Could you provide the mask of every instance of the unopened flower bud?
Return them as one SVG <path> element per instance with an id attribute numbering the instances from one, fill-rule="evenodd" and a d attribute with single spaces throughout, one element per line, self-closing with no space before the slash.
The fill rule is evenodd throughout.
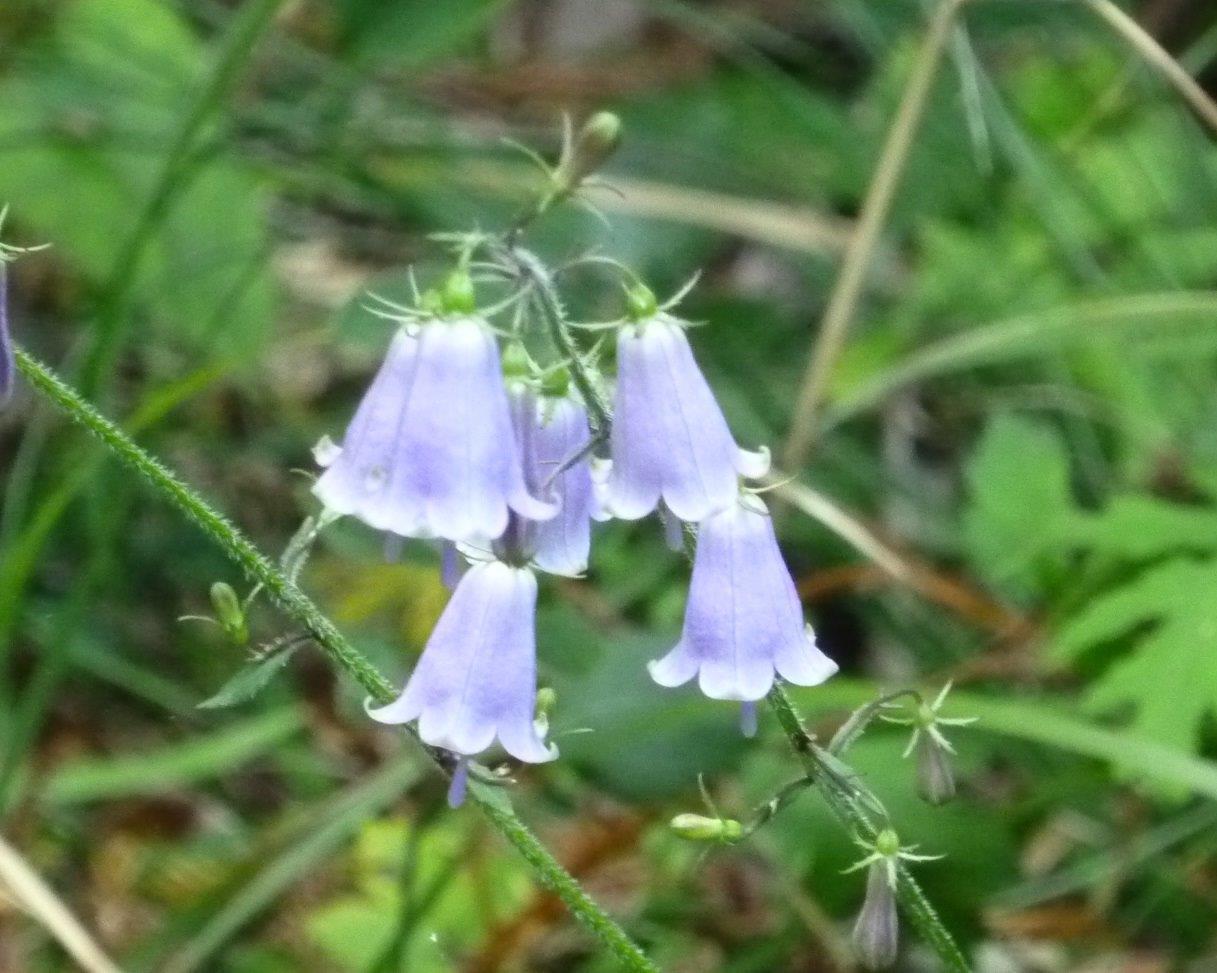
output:
<path id="1" fill-rule="evenodd" d="M 531 374 L 529 357 L 523 345 L 517 342 L 512 342 L 504 347 L 502 354 L 502 372 L 505 379 L 521 379 L 526 378 Z"/>
<path id="2" fill-rule="evenodd" d="M 852 934 L 854 947 L 862 964 L 868 969 L 877 970 L 891 966 L 896 960 L 899 942 L 898 918 L 893 887 L 890 881 L 885 860 L 872 862 L 868 869 L 866 895 Z M 876 841 L 876 849 L 885 836 L 894 833 L 885 830 Z"/>
<path id="3" fill-rule="evenodd" d="M 237 595 L 233 588 L 225 582 L 217 581 L 210 588 L 209 595 L 217 620 L 230 639 L 237 645 L 244 645 L 248 640 L 248 629 L 243 608 Z"/>
<path id="4" fill-rule="evenodd" d="M 690 813 L 682 813 L 673 817 L 669 824 L 670 829 L 681 838 L 692 841 L 732 843 L 739 840 L 742 835 L 742 826 L 739 821 Z"/>
<path id="5" fill-rule="evenodd" d="M 654 317 L 658 312 L 658 301 L 653 291 L 644 284 L 638 282 L 626 289 L 627 316 L 633 321 L 642 321 Z"/>
<path id="6" fill-rule="evenodd" d="M 940 805 L 946 803 L 955 797 L 956 787 L 949 754 L 928 734 L 923 734 L 917 742 L 917 787 L 919 795 L 931 805 Z"/>
<path id="7" fill-rule="evenodd" d="M 442 313 L 455 316 L 471 314 L 477 309 L 473 282 L 467 271 L 462 268 L 457 268 L 445 279 L 439 294 Z"/>
<path id="8" fill-rule="evenodd" d="M 565 191 L 573 191 L 590 175 L 601 167 L 621 143 L 621 122 L 616 114 L 605 111 L 596 113 L 586 121 L 576 136 L 573 144 L 555 172 L 555 181 Z"/>

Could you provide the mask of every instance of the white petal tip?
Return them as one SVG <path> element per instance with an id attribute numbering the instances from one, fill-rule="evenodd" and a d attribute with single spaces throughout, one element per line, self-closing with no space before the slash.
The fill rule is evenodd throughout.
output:
<path id="1" fill-rule="evenodd" d="M 750 451 L 739 448 L 737 458 L 737 471 L 741 476 L 751 479 L 758 479 L 767 475 L 771 467 L 771 454 L 769 448 L 761 446 L 757 451 Z"/>
<path id="2" fill-rule="evenodd" d="M 323 435 L 312 448 L 312 454 L 316 463 L 323 468 L 330 466 L 342 453 L 342 448 L 331 439 L 330 435 Z"/>

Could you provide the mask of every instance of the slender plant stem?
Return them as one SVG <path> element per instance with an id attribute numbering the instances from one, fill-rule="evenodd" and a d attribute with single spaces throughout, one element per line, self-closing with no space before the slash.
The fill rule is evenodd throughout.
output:
<path id="1" fill-rule="evenodd" d="M 860 216 L 847 247 L 841 269 L 818 329 L 815 343 L 800 386 L 783 455 L 784 469 L 798 475 L 815 441 L 817 430 L 817 411 L 825 393 L 828 379 L 841 353 L 862 292 L 866 274 L 926 108 L 933 82 L 953 33 L 956 17 L 966 0 L 941 0 L 919 51 L 914 68 L 890 128 L 874 174 L 866 192 Z"/>
<path id="2" fill-rule="evenodd" d="M 548 271 L 534 255 L 513 245 L 507 249 L 520 275 L 535 289 L 536 303 L 553 343 L 567 363 L 573 380 L 588 409 L 593 440 L 600 441 L 607 439 L 612 420 L 610 409 L 599 392 L 583 361 L 579 350 L 570 332 L 560 298 Z"/>
<path id="3" fill-rule="evenodd" d="M 839 785 L 837 775 L 831 772 L 821 755 L 822 751 L 804 727 L 784 689 L 779 684 L 769 693 L 768 700 L 793 748 L 809 776 L 824 796 L 830 809 L 845 828 L 869 840 L 873 840 L 879 831 L 865 810 L 859 806 L 854 794 Z M 922 938 L 937 954 L 945 969 L 954 973 L 970 973 L 969 964 L 907 867 L 901 862 L 896 893 L 898 901 L 906 916 Z"/>
<path id="4" fill-rule="evenodd" d="M 388 702 L 397 696 L 394 686 L 342 634 L 301 589 L 286 577 L 241 532 L 167 468 L 141 448 L 120 429 L 24 349 L 15 348 L 17 365 L 33 388 L 94 435 L 121 462 L 136 473 L 209 535 L 254 583 L 260 584 L 277 607 L 305 628 L 320 648 L 377 702 Z M 639 973 L 658 973 L 658 969 L 627 934 L 582 888 L 518 817 L 501 789 L 473 783 L 469 797 L 532 868 L 539 882 L 558 896 L 585 927 L 620 961 L 622 968 Z"/>
<path id="5" fill-rule="evenodd" d="M 1080 0 L 1084 4 L 1118 34 L 1125 39 L 1138 55 L 1159 73 L 1187 102 L 1196 113 L 1213 131 L 1217 133 L 1217 104 L 1178 61 L 1173 57 L 1146 31 L 1130 16 L 1110 0 Z"/>

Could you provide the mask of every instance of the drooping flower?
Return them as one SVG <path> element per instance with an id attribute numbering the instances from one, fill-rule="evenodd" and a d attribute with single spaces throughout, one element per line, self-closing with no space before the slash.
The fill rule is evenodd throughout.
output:
<path id="1" fill-rule="evenodd" d="M 669 314 L 659 311 L 620 328 L 617 347 L 618 370 L 610 448 L 612 461 L 604 486 L 605 506 L 612 515 L 624 519 L 637 519 L 653 511 L 661 499 L 680 520 L 697 522 L 734 504 L 740 476 L 757 478 L 769 471 L 768 451 L 750 452 L 738 448 L 709 386 L 695 362 L 681 323 Z"/>
<path id="2" fill-rule="evenodd" d="M 894 890 L 888 879 L 885 861 L 875 861 L 868 865 L 866 895 L 852 933 L 854 947 L 863 966 L 870 970 L 882 970 L 892 965 L 897 958 L 899 946 L 899 925 Z"/>
<path id="3" fill-rule="evenodd" d="M 540 382 L 530 375 L 531 366 L 524 363 L 522 350 L 509 347 L 505 359 L 512 422 L 524 469 L 524 481 L 529 493 L 557 504 L 560 512 L 551 519 L 537 522 L 513 513 L 507 530 L 497 539 L 461 545 L 467 556 L 476 557 L 479 550 L 489 549 L 505 561 L 530 564 L 549 573 L 577 577 L 586 571 L 590 549 L 590 520 L 603 515 L 597 501 L 587 456 L 580 454 L 590 445 L 591 435 L 586 408 L 573 396 L 564 375 L 549 376 Z"/>
<path id="4" fill-rule="evenodd" d="M 896 961 L 899 947 L 899 927 L 895 896 L 903 862 L 929 862 L 942 857 L 916 854 L 916 846 L 902 847 L 897 834 L 891 828 L 885 828 L 876 834 L 872 842 L 859 837 L 854 840 L 866 853 L 863 858 L 846 869 L 846 873 L 867 869 L 867 881 L 865 898 L 853 931 L 853 944 L 863 967 L 873 970 L 885 969 Z"/>
<path id="5" fill-rule="evenodd" d="M 567 392 L 554 395 L 531 396 L 523 406 L 532 425 L 525 457 L 526 481 L 536 495 L 556 499 L 560 506 L 559 515 L 533 526 L 530 541 L 532 563 L 542 570 L 558 575 L 577 576 L 586 572 L 590 549 L 591 523 L 596 507 L 588 457 L 578 455 L 588 444 L 591 436 L 586 408 Z"/>
<path id="6" fill-rule="evenodd" d="M 7 403 L 12 393 L 15 365 L 7 318 L 7 272 L 3 252 L 0 250 L 0 407 Z"/>
<path id="7" fill-rule="evenodd" d="M 912 727 L 912 733 L 903 756 L 916 752 L 918 788 L 919 795 L 929 803 L 936 805 L 946 803 L 956 795 L 956 786 L 950 758 L 956 753 L 954 747 L 940 728 L 965 726 L 977 721 L 976 717 L 945 717 L 940 714 L 952 686 L 949 681 L 931 702 L 917 696 L 911 711 L 895 701 L 885 704 L 885 710 L 904 710 L 905 715 L 883 714 L 881 718 L 888 722 Z"/>
<path id="8" fill-rule="evenodd" d="M 792 683 L 805 686 L 821 684 L 838 670 L 836 664 L 819 650 L 809 627 L 805 625 L 800 601 L 778 547 L 767 508 L 758 496 L 739 493 L 731 506 L 701 521 L 681 641 L 665 657 L 650 664 L 651 676 L 661 685 L 675 687 L 697 676 L 701 691 L 711 698 L 751 702 L 764 697 L 773 684 L 775 673 Z"/>
<path id="9" fill-rule="evenodd" d="M 536 579 L 531 570 L 497 561 L 474 563 L 460 580 L 401 695 L 392 703 L 368 710 L 370 717 L 385 724 L 403 724 L 417 719 L 419 735 L 427 743 L 466 757 L 489 749 L 496 738 L 508 753 L 525 762 L 545 762 L 557 756 L 557 749 L 541 740 L 534 723 L 536 691 L 535 635 Z"/>
<path id="10" fill-rule="evenodd" d="M 457 541 L 498 537 L 507 526 L 509 508 L 533 520 L 544 520 L 556 514 L 557 506 L 532 497 L 525 486 L 520 454 L 513 435 L 497 345 L 488 324 L 476 316 L 430 320 L 412 332 L 403 327 L 396 333 L 381 369 L 367 391 L 349 427 L 342 446 L 315 485 L 313 490 L 331 512 L 356 516 L 374 528 L 409 537 L 441 537 Z"/>

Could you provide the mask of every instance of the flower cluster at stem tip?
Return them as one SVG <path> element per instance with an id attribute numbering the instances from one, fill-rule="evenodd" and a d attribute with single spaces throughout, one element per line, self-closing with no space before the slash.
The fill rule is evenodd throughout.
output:
<path id="1" fill-rule="evenodd" d="M 779 677 L 805 687 L 822 683 L 838 668 L 816 647 L 762 498 L 743 484 L 768 474 L 769 452 L 740 449 L 690 349 L 683 323 L 640 282 L 626 290 L 626 317 L 615 326 L 617 375 L 603 376 L 586 357 L 554 361 L 551 343 L 531 349 L 529 337 L 546 333 L 539 321 L 530 321 L 524 287 L 498 308 L 514 307 L 513 327 L 500 331 L 491 323 L 495 310 L 479 312 L 471 266 L 469 237 L 454 269 L 437 289 L 417 296 L 413 307 L 394 306 L 398 324 L 381 367 L 366 391 L 339 445 L 325 438 L 314 452 L 323 470 L 313 489 L 329 516 L 350 515 L 393 539 L 418 538 L 439 542 L 452 595 L 400 697 L 367 711 L 373 719 L 389 724 L 415 722 L 422 741 L 455 754 L 451 804 L 463 799 L 468 759 L 498 745 L 517 760 L 542 763 L 558 756 L 545 718 L 538 718 L 535 631 L 538 572 L 577 577 L 587 570 L 594 520 L 635 520 L 657 513 L 670 528 L 696 524 L 698 540 L 682 637 L 669 653 L 649 665 L 658 684 L 672 688 L 696 678 L 706 696 L 742 703 L 745 733 L 755 729 L 755 706 Z M 588 396 L 610 389 L 613 419 L 604 456 L 590 417 L 608 413 Z"/>

